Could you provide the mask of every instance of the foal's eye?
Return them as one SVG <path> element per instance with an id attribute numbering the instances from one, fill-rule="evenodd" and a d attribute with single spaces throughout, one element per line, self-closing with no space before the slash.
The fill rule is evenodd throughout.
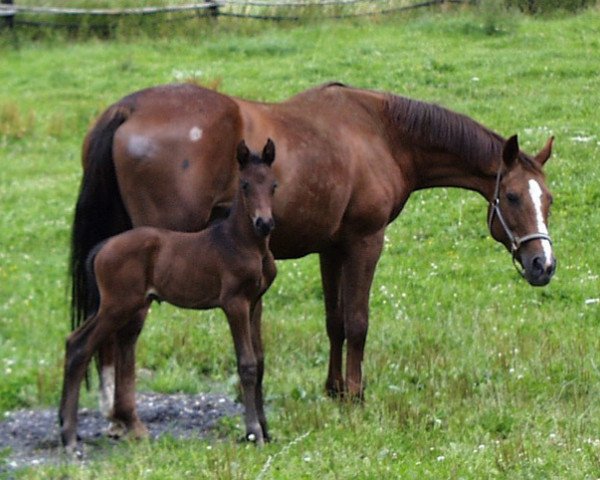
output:
<path id="1" fill-rule="evenodd" d="M 241 183 L 241 187 L 245 194 L 246 193 L 249 191 L 250 186 L 249 182 L 245 181 L 242 181 Z"/>
<path id="2" fill-rule="evenodd" d="M 519 202 L 519 196 L 516 194 L 512 192 L 508 192 L 506 195 L 506 197 L 510 204 L 517 205 Z"/>
<path id="3" fill-rule="evenodd" d="M 272 186 L 271 194 L 272 193 L 273 195 L 278 187 L 278 183 L 276 181 Z"/>

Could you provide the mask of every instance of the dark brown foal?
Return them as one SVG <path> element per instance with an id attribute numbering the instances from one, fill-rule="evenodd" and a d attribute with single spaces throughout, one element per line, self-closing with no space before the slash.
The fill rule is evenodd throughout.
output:
<path id="1" fill-rule="evenodd" d="M 269 238 L 274 224 L 271 208 L 276 182 L 272 166 L 276 148 L 269 138 L 260 157 L 251 153 L 243 141 L 237 147 L 240 186 L 228 218 L 201 232 L 186 233 L 148 227 L 141 227 L 113 237 L 100 247 L 91 262 L 99 296 L 99 306 L 96 313 L 71 334 L 67 340 L 63 389 L 59 415 L 62 441 L 67 450 L 74 451 L 77 440 L 77 414 L 80 385 L 91 358 L 100 344 L 113 334 L 117 342 L 115 400 L 111 415 L 112 420 L 120 423 L 131 436 L 142 437 L 147 435 L 146 428 L 137 416 L 135 404 L 135 345 L 152 301 L 158 299 L 184 308 L 199 309 L 222 308 L 227 316 L 233 338 L 242 388 L 247 438 L 261 445 L 268 437 L 267 424 L 262 401 L 263 350 L 259 324 L 252 321 L 255 306 L 276 277 L 275 261 L 269 249 Z"/>

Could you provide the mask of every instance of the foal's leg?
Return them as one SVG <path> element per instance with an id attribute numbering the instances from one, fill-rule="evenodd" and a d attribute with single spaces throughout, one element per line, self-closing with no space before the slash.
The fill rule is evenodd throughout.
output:
<path id="1" fill-rule="evenodd" d="M 262 339 L 261 325 L 262 321 L 262 300 L 259 299 L 252 310 L 251 315 L 251 324 L 252 342 L 257 364 L 257 377 L 255 393 L 255 403 L 259 422 L 262 428 L 263 435 L 265 441 L 269 441 L 270 437 L 268 433 L 267 421 L 264 409 L 263 389 L 264 365 L 264 351 Z"/>
<path id="2" fill-rule="evenodd" d="M 61 437 L 63 445 L 69 450 L 73 450 L 76 445 L 77 435 L 77 415 L 79 395 L 81 383 L 85 375 L 88 365 L 100 342 L 106 338 L 109 326 L 99 311 L 95 316 L 89 319 L 70 335 L 67 340 L 64 370 L 63 391 L 59 411 L 59 421 L 61 428 Z"/>
<path id="3" fill-rule="evenodd" d="M 116 384 L 114 400 L 114 406 L 111 418 L 114 428 L 110 433 L 114 436 L 120 436 L 124 433 L 129 434 L 134 438 L 144 438 L 148 437 L 148 431 L 137 415 L 135 399 L 135 345 L 144 324 L 148 309 L 144 308 L 133 316 L 132 320 L 114 335 L 117 341 L 116 358 Z M 124 432 L 118 426 L 124 427 Z"/>
<path id="4" fill-rule="evenodd" d="M 363 399 L 364 389 L 362 374 L 362 364 L 368 328 L 369 306 L 369 294 L 377 262 L 380 256 L 383 244 L 384 234 L 384 228 L 378 232 L 366 237 L 357 238 L 347 249 L 347 255 L 343 264 L 342 299 L 344 318 L 344 326 L 347 343 L 346 376 L 346 387 L 348 394 L 351 398 Z"/>
<path id="5" fill-rule="evenodd" d="M 345 339 L 344 322 L 341 300 L 341 292 L 342 254 L 336 248 L 320 254 L 321 275 L 324 294 L 327 332 L 330 344 L 330 351 L 328 375 L 325 386 L 327 393 L 332 397 L 342 396 L 344 388 L 342 369 L 343 346 Z"/>
<path id="6" fill-rule="evenodd" d="M 245 299 L 233 299 L 228 302 L 224 302 L 223 308 L 226 313 L 232 335 L 236 354 L 238 372 L 242 385 L 245 413 L 246 436 L 248 440 L 254 441 L 261 446 L 264 442 L 263 431 L 259 421 L 256 405 L 256 393 L 258 369 L 252 341 L 250 322 L 250 302 Z"/>

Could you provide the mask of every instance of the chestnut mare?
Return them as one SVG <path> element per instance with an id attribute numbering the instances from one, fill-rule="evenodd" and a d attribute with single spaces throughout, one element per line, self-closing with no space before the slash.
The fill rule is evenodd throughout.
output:
<path id="1" fill-rule="evenodd" d="M 85 275 L 85 258 L 97 242 L 133 226 L 148 225 L 187 231 L 199 230 L 228 209 L 238 185 L 233 155 L 241 137 L 254 149 L 270 137 L 277 143 L 278 161 L 274 168 L 280 187 L 273 206 L 277 227 L 269 244 L 276 259 L 289 259 L 319 253 L 330 354 L 326 388 L 330 395 L 362 397 L 363 383 L 361 367 L 368 327 L 369 293 L 387 225 L 399 215 L 413 191 L 434 187 L 458 187 L 479 192 L 487 201 L 490 234 L 513 254 L 513 260 L 521 265 L 522 276 L 532 285 L 546 285 L 554 274 L 555 260 L 546 225 L 551 200 L 542 168 L 552 153 L 552 137 L 535 157 L 520 151 L 516 136 L 506 140 L 470 118 L 431 104 L 383 92 L 358 89 L 334 83 L 311 88 L 281 103 L 262 103 L 231 97 L 192 84 L 157 86 L 128 95 L 104 111 L 88 134 L 83 147 L 84 173 L 73 225 L 71 266 L 75 325 L 89 313 L 89 290 Z M 113 364 L 110 341 L 101 345 L 99 366 L 106 411 L 110 408 Z M 347 343 L 345 378 L 343 374 L 343 345 Z M 260 301 L 254 315 L 262 315 Z"/>
<path id="2" fill-rule="evenodd" d="M 137 415 L 135 405 L 135 344 L 153 299 L 163 300 L 183 308 L 204 309 L 220 307 L 225 311 L 233 338 L 243 394 L 247 438 L 261 445 L 268 437 L 261 385 L 263 381 L 258 381 L 258 363 L 263 361 L 263 350 L 259 325 L 250 321 L 254 307 L 275 278 L 276 270 L 274 258 L 268 247 L 269 236 L 274 225 L 271 207 L 276 184 L 274 173 L 270 167 L 274 159 L 274 144 L 268 139 L 261 158 L 251 154 L 243 141 L 238 145 L 237 157 L 240 167 L 240 185 L 228 218 L 196 233 L 177 232 L 150 227 L 139 227 L 111 238 L 91 253 L 89 270 L 97 285 L 98 310 L 68 337 L 66 350 L 64 384 L 59 414 L 62 441 L 69 451 L 74 451 L 77 441 L 77 411 L 80 385 L 92 356 L 105 338 L 112 336 L 116 339 L 116 388 L 111 420 L 120 424 L 135 437 L 147 436 L 147 430 Z"/>

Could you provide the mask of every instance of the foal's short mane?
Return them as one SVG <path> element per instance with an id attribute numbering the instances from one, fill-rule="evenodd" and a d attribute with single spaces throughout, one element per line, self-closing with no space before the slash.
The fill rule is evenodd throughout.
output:
<path id="1" fill-rule="evenodd" d="M 385 110 L 392 123 L 402 135 L 406 135 L 419 145 L 425 148 L 445 151 L 463 158 L 470 164 L 480 170 L 493 174 L 499 166 L 489 163 L 501 157 L 505 139 L 499 135 L 467 116 L 457 113 L 435 104 L 415 100 L 400 96 L 390 95 L 386 98 Z M 529 168 L 535 168 L 535 162 L 522 153 L 519 157 Z"/>

